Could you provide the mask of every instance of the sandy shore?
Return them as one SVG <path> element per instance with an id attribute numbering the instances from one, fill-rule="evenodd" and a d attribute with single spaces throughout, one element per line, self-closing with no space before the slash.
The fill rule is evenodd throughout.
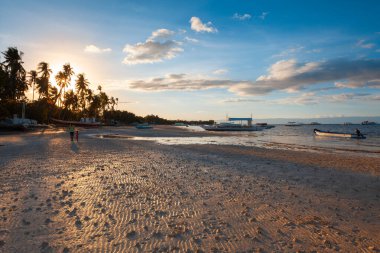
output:
<path id="1" fill-rule="evenodd" d="M 85 134 L 99 134 L 106 129 L 81 131 L 79 143 L 70 143 L 67 133 L 50 131 L 0 136 L 0 252 L 236 252 L 380 252 L 380 159 L 304 152 L 232 146 L 200 145 L 162 145 L 148 141 L 138 141 L 127 138 L 96 138 Z M 155 135 L 191 136 L 195 134 L 167 128 L 156 129 Z M 127 130 L 130 135 L 150 135 L 132 128 Z"/>

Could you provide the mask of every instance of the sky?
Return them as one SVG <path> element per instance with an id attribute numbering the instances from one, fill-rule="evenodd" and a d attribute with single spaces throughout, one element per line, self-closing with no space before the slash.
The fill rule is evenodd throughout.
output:
<path id="1" fill-rule="evenodd" d="M 26 71 L 36 69 L 38 62 L 45 61 L 50 64 L 55 75 L 65 63 L 70 63 L 76 74 L 85 73 L 94 91 L 99 84 L 110 95 L 119 98 L 117 109 L 130 111 L 141 116 L 153 114 L 170 119 L 200 120 L 221 119 L 225 116 L 263 118 L 312 118 L 354 116 L 380 116 L 380 33 L 380 1 L 362 1 L 316 1 L 240 0 L 146 1 L 142 0 L 98 1 L 91 0 L 41 1 L 1 0 L 0 31 L 0 52 L 13 45 L 24 53 L 23 58 Z"/>

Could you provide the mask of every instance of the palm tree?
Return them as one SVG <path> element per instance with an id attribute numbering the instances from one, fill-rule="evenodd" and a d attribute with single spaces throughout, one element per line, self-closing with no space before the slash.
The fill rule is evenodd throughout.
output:
<path id="1" fill-rule="evenodd" d="M 60 106 L 62 103 L 62 91 L 66 85 L 66 81 L 65 83 L 66 77 L 63 71 L 60 71 L 56 74 L 55 79 L 57 84 L 60 88 L 58 95 L 58 100 Z"/>
<path id="2" fill-rule="evenodd" d="M 27 84 L 25 80 L 26 76 L 26 72 L 22 65 L 23 64 L 22 57 L 24 53 L 20 51 L 15 47 L 9 47 L 6 51 L 2 53 L 6 61 L 2 62 L 3 67 L 8 76 L 6 84 L 6 95 L 8 98 L 15 99 L 25 96 L 25 92 L 28 88 Z"/>
<path id="3" fill-rule="evenodd" d="M 63 72 L 65 77 L 65 81 L 64 92 L 65 94 L 65 88 L 70 85 L 71 80 L 71 76 L 75 74 L 72 67 L 71 67 L 69 63 L 65 63 L 67 64 L 63 65 Z"/>
<path id="4" fill-rule="evenodd" d="M 7 74 L 3 67 L 3 66 L 0 62 L 0 100 L 4 98 L 6 98 L 6 88 L 7 78 Z"/>
<path id="5" fill-rule="evenodd" d="M 48 63 L 44 62 L 40 62 L 38 65 L 38 73 L 40 74 L 40 78 L 37 81 L 37 88 L 39 92 L 39 99 L 42 96 L 49 98 L 50 75 L 51 75 L 52 71 L 50 68 Z"/>
<path id="6" fill-rule="evenodd" d="M 89 88 L 86 92 L 86 98 L 85 98 L 89 106 L 91 103 L 92 103 L 94 95 L 93 96 L 93 91 L 90 89 Z"/>
<path id="7" fill-rule="evenodd" d="M 37 71 L 33 70 L 32 70 L 30 71 L 29 72 L 29 85 L 32 86 L 33 91 L 33 95 L 32 99 L 34 102 L 34 93 L 35 85 L 37 81 L 38 75 L 37 76 Z"/>
<path id="8" fill-rule="evenodd" d="M 69 109 L 73 111 L 77 111 L 78 107 L 78 98 L 76 94 L 71 90 L 66 93 L 65 94 L 64 105 L 65 109 Z"/>
<path id="9" fill-rule="evenodd" d="M 59 95 L 60 95 L 59 99 L 60 103 L 61 106 L 64 99 L 66 91 L 65 93 L 66 86 L 67 87 L 68 87 L 71 81 L 71 77 L 74 73 L 73 69 L 72 68 L 69 63 L 67 63 L 63 65 L 63 70 L 61 71 L 55 76 L 57 84 L 60 88 Z"/>
<path id="10" fill-rule="evenodd" d="M 76 83 L 77 94 L 79 94 L 79 99 L 81 103 L 82 108 L 82 112 L 85 110 L 86 106 L 86 97 L 85 97 L 88 90 L 89 82 L 85 77 L 86 76 L 82 73 L 83 74 L 78 74 L 77 78 Z"/>
<path id="11" fill-rule="evenodd" d="M 48 97 L 52 99 L 51 100 L 53 103 L 54 104 L 56 103 L 59 97 L 59 93 L 57 88 L 55 87 L 51 87 L 49 90 L 49 92 Z"/>

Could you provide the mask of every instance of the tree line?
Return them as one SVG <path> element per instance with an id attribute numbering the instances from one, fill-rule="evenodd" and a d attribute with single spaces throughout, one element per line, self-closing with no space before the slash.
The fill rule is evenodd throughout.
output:
<path id="1" fill-rule="evenodd" d="M 9 47 L 6 51 L 2 52 L 3 60 L 0 57 L 0 119 L 10 117 L 14 114 L 20 114 L 22 104 L 25 103 L 27 108 L 26 115 L 29 118 L 35 119 L 39 122 L 48 123 L 51 118 L 55 118 L 67 120 L 79 120 L 80 118 L 93 117 L 107 121 L 118 121 L 123 123 L 144 122 L 160 124 L 171 124 L 179 121 L 174 121 L 163 119 L 156 115 L 150 115 L 143 117 L 138 116 L 130 112 L 114 110 L 118 103 L 118 99 L 108 95 L 104 92 L 100 84 L 95 91 L 90 88 L 90 83 L 83 72 L 76 74 L 69 63 L 64 64 L 62 68 L 54 77 L 57 87 L 50 82 L 52 73 L 49 63 L 43 61 L 38 64 L 35 70 L 26 71 L 23 65 L 23 52 L 19 51 L 16 47 Z M 26 97 L 26 92 L 32 88 L 32 98 L 31 100 Z M 74 78 L 75 84 L 75 91 L 68 88 Z"/>

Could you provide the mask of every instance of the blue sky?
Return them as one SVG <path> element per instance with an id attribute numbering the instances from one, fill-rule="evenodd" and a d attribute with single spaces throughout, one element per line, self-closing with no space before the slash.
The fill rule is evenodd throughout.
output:
<path id="1" fill-rule="evenodd" d="M 234 116 L 248 116 L 252 113 L 254 118 L 296 118 L 355 116 L 380 116 L 380 22 L 377 16 L 380 11 L 380 1 L 293 1 L 255 0 L 229 1 L 73 1 L 32 1 L 2 0 L 1 5 L 3 11 L 0 17 L 0 50 L 4 51 L 8 46 L 17 46 L 23 53 L 26 70 L 35 69 L 39 61 L 48 61 L 56 73 L 68 61 L 77 73 L 84 72 L 94 88 L 101 84 L 106 92 L 120 99 L 119 109 L 124 109 L 140 115 L 155 114 L 172 119 L 221 119 L 227 114 Z"/>

